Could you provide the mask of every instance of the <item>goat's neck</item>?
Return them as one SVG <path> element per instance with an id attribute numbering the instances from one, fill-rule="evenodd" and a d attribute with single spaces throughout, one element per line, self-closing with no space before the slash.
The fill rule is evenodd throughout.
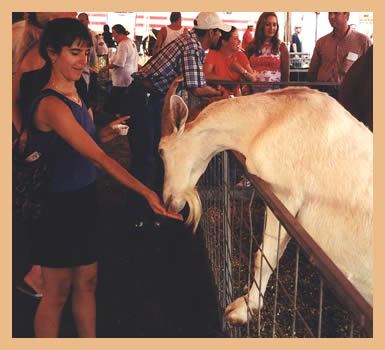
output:
<path id="1" fill-rule="evenodd" d="M 209 161 L 218 153 L 227 150 L 233 150 L 245 154 L 251 136 L 247 126 L 231 118 L 222 118 L 225 120 L 201 120 L 190 130 L 192 136 L 197 138 L 198 143 L 202 156 Z"/>

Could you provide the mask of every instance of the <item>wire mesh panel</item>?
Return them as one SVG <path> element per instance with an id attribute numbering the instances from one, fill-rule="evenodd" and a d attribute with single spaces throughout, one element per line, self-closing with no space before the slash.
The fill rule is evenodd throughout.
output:
<path id="1" fill-rule="evenodd" d="M 371 337 L 371 326 L 363 328 L 367 324 L 356 322 L 349 310 L 341 304 L 327 286 L 317 268 L 311 263 L 295 240 L 290 241 L 281 259 L 282 251 L 277 253 L 277 261 L 268 261 L 265 256 L 262 238 L 266 227 L 266 221 L 271 219 L 264 201 L 244 173 L 243 167 L 235 158 L 231 152 L 223 152 L 214 157 L 200 181 L 198 187 L 202 202 L 203 214 L 201 222 L 217 288 L 223 332 L 230 337 Z M 225 322 L 225 307 L 239 297 L 244 297 L 244 301 L 248 306 L 248 292 L 253 285 L 259 290 L 261 283 L 261 276 L 254 276 L 254 256 L 259 251 L 260 260 L 257 264 L 269 266 L 273 272 L 269 280 L 264 295 L 260 294 L 259 298 L 263 305 L 260 309 L 248 309 L 248 320 L 244 326 L 231 326 Z M 278 242 L 285 229 L 281 224 L 277 231 Z"/>

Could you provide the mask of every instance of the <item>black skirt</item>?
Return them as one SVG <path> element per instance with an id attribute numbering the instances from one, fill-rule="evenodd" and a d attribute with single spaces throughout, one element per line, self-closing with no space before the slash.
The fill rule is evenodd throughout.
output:
<path id="1" fill-rule="evenodd" d="M 46 209 L 39 221 L 33 224 L 30 232 L 31 262 L 34 265 L 40 265 L 44 267 L 63 268 L 69 268 L 84 265 L 88 265 L 97 261 L 99 255 L 97 222 L 98 212 L 96 187 L 95 182 L 83 188 L 75 191 L 62 193 L 51 193 L 47 201 Z"/>

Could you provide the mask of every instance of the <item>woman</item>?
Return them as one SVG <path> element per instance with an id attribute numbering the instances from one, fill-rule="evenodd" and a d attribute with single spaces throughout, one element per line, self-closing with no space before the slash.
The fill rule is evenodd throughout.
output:
<path id="1" fill-rule="evenodd" d="M 79 96 L 74 83 L 79 79 L 86 64 L 92 40 L 87 28 L 75 19 L 63 18 L 49 22 L 41 37 L 39 53 L 52 73 L 43 90 L 54 91 L 57 95 L 43 98 L 39 101 L 33 115 L 34 127 L 33 134 L 42 153 L 46 155 L 52 171 L 47 207 L 47 211 L 34 229 L 34 244 L 32 248 L 33 263 L 41 265 L 45 287 L 43 296 L 36 311 L 34 325 L 36 337 L 57 337 L 62 310 L 71 291 L 72 293 L 72 310 L 79 337 L 95 337 L 95 292 L 97 276 L 97 260 L 98 250 L 95 237 L 97 229 L 95 220 L 96 204 L 95 181 L 99 174 L 97 167 L 108 173 L 125 186 L 143 196 L 155 213 L 181 220 L 181 215 L 168 214 L 156 194 L 138 181 L 114 160 L 107 156 L 96 143 L 97 137 L 94 124 L 83 101 Z M 111 126 L 129 118 L 123 116 L 99 131 L 99 141 L 104 142 L 112 139 L 120 132 Z"/>
<path id="2" fill-rule="evenodd" d="M 125 100 L 124 95 L 125 90 L 132 82 L 131 74 L 138 70 L 138 55 L 135 43 L 126 36 L 129 34 L 123 26 L 119 24 L 112 26 L 112 34 L 113 38 L 118 44 L 116 52 L 112 58 L 110 63 L 98 70 L 102 72 L 112 69 L 112 86 L 111 97 L 109 103 L 109 109 L 112 113 L 119 114 L 125 113 L 124 108 L 124 104 Z"/>
<path id="3" fill-rule="evenodd" d="M 249 58 L 251 67 L 256 73 L 256 80 L 263 82 L 287 82 L 289 79 L 289 53 L 285 43 L 280 41 L 278 37 L 279 28 L 277 16 L 274 12 L 264 12 L 261 15 L 257 23 L 254 39 L 246 48 L 246 53 Z M 251 91 L 258 92 L 279 88 L 279 85 L 275 86 L 267 85 L 262 85 L 258 86 L 253 86 Z"/>
<path id="4" fill-rule="evenodd" d="M 239 81 L 244 79 L 252 81 L 255 81 L 255 74 L 250 65 L 247 57 L 240 49 L 241 42 L 239 38 L 238 31 L 233 25 L 231 31 L 227 32 L 222 31 L 222 34 L 218 41 L 217 48 L 215 49 L 210 49 L 208 55 L 206 56 L 203 68 L 206 79 L 217 80 L 222 80 Z M 226 85 L 227 92 L 236 96 L 240 95 L 239 85 Z"/>

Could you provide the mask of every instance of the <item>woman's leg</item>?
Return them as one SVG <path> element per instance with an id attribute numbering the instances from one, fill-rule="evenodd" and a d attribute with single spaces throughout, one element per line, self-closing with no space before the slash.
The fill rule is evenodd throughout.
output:
<path id="1" fill-rule="evenodd" d="M 79 337 L 96 337 L 96 315 L 95 292 L 97 281 L 97 263 L 77 267 L 73 270 L 72 293 L 72 310 Z"/>
<path id="2" fill-rule="evenodd" d="M 57 337 L 59 332 L 59 328 L 62 311 L 71 289 L 72 273 L 72 269 L 68 268 L 53 268 L 41 267 L 44 286 L 44 293 L 36 312 L 34 323 L 35 337 L 48 337 L 50 338 Z"/>

